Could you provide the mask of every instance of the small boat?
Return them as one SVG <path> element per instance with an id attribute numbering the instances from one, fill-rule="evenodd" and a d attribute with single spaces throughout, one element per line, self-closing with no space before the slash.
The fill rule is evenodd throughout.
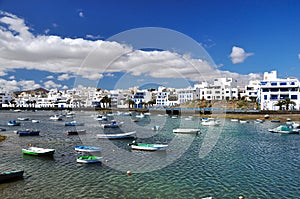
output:
<path id="1" fill-rule="evenodd" d="M 76 135 L 85 134 L 86 132 L 86 130 L 69 130 L 71 131 L 67 131 L 66 134 L 69 135 Z"/>
<path id="2" fill-rule="evenodd" d="M 234 122 L 238 122 L 240 120 L 238 119 L 232 118 L 231 121 Z"/>
<path id="3" fill-rule="evenodd" d="M 21 117 L 17 118 L 19 121 L 29 121 L 29 118 L 27 117 Z"/>
<path id="4" fill-rule="evenodd" d="M 165 144 L 154 144 L 140 143 L 136 143 L 134 140 L 131 144 L 127 144 L 131 147 L 131 149 L 137 150 L 152 151 L 163 150 L 167 150 L 165 149 L 169 146 Z"/>
<path id="5" fill-rule="evenodd" d="M 13 120 L 9 121 L 7 123 L 8 126 L 20 126 L 21 123 L 17 121 Z"/>
<path id="6" fill-rule="evenodd" d="M 14 112 L 21 112 L 23 111 L 19 109 L 15 109 Z"/>
<path id="7" fill-rule="evenodd" d="M 249 121 L 247 120 L 241 120 L 238 122 L 243 123 L 249 123 Z"/>
<path id="8" fill-rule="evenodd" d="M 106 121 L 109 119 L 105 116 L 101 115 L 97 115 L 95 119 L 98 121 Z"/>
<path id="9" fill-rule="evenodd" d="M 40 123 L 40 120 L 33 119 L 32 122 L 33 123 Z"/>
<path id="10" fill-rule="evenodd" d="M 150 116 L 152 114 L 149 112 L 144 113 L 145 116 Z"/>
<path id="11" fill-rule="evenodd" d="M 134 131 L 132 132 L 123 133 L 117 134 L 97 134 L 97 137 L 100 139 L 132 139 L 136 138 L 136 132 Z"/>
<path id="12" fill-rule="evenodd" d="M 156 131 L 160 129 L 160 126 L 154 125 L 156 126 L 152 126 L 151 129 L 154 131 Z"/>
<path id="13" fill-rule="evenodd" d="M 81 145 L 79 146 L 75 146 L 75 151 L 82 152 L 97 152 L 101 151 L 101 148 L 99 147 L 89 146 L 85 146 Z"/>
<path id="14" fill-rule="evenodd" d="M 27 149 L 22 149 L 22 153 L 26 155 L 42 156 L 50 156 L 54 154 L 55 150 L 56 149 L 37 148 L 39 147 L 30 147 Z"/>
<path id="15" fill-rule="evenodd" d="M 41 131 L 35 130 L 25 129 L 27 130 L 19 130 L 14 132 L 20 136 L 38 136 L 40 132 Z"/>
<path id="16" fill-rule="evenodd" d="M 63 116 L 61 115 L 54 115 L 50 117 L 50 120 L 55 120 L 56 121 L 64 119 L 63 118 Z"/>
<path id="17" fill-rule="evenodd" d="M 98 156 L 90 155 L 82 155 L 78 157 L 77 158 L 77 163 L 88 163 L 86 164 L 91 163 L 97 163 L 101 162 L 103 158 Z"/>
<path id="18" fill-rule="evenodd" d="M 255 123 L 263 123 L 265 121 L 261 119 L 257 119 L 256 118 Z"/>
<path id="19" fill-rule="evenodd" d="M 12 170 L 14 171 L 9 171 L 0 173 L 0 183 L 2 183 L 12 181 L 19 179 L 22 179 L 23 177 L 24 171 L 22 170 Z"/>
<path id="20" fill-rule="evenodd" d="M 6 129 L 1 127 L 0 126 L 0 131 L 6 131 Z"/>
<path id="21" fill-rule="evenodd" d="M 67 122 L 66 121 L 65 126 L 84 126 L 84 123 L 80 123 L 76 121 L 70 121 L 72 122 Z"/>
<path id="22" fill-rule="evenodd" d="M 178 129 L 173 129 L 173 133 L 189 134 L 197 134 L 201 133 L 200 130 L 201 129 L 192 129 L 188 128 L 184 129 L 185 128 L 176 128 Z"/>
<path id="23" fill-rule="evenodd" d="M 138 115 L 136 115 L 136 118 L 144 118 L 146 116 L 142 113 Z"/>
<path id="24" fill-rule="evenodd" d="M 267 115 L 264 115 L 265 120 L 266 119 L 270 118 L 270 115 L 266 114 Z"/>
<path id="25" fill-rule="evenodd" d="M 294 128 L 290 125 L 287 125 L 283 124 L 273 129 L 268 129 L 268 131 L 274 133 L 289 134 L 298 134 L 300 133 L 300 129 L 296 129 Z"/>
<path id="26" fill-rule="evenodd" d="M 275 120 L 271 120 L 272 123 L 280 123 L 280 120 L 279 120 L 273 119 Z"/>
<path id="27" fill-rule="evenodd" d="M 104 128 L 117 128 L 121 126 L 124 122 L 120 122 L 112 121 L 111 123 L 105 124 L 101 124 L 101 127 Z"/>
<path id="28" fill-rule="evenodd" d="M 220 125 L 220 121 L 214 118 L 206 118 L 206 120 L 203 120 L 203 118 L 201 124 L 204 126 L 219 126 Z"/>

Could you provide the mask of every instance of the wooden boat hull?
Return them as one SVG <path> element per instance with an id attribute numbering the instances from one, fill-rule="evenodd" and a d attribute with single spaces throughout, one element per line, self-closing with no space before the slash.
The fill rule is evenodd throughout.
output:
<path id="1" fill-rule="evenodd" d="M 22 179 L 23 177 L 24 171 L 22 170 L 15 170 L 17 171 L 12 171 L 0 173 L 0 183 L 2 183 L 12 181 L 19 179 Z"/>

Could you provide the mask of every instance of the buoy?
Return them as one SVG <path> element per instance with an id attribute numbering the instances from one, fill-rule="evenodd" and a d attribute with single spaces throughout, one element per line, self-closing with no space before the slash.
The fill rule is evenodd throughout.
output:
<path id="1" fill-rule="evenodd" d="M 244 197 L 243 196 L 239 196 L 239 199 L 244 199 Z"/>
<path id="2" fill-rule="evenodd" d="M 127 175 L 131 175 L 131 171 L 128 170 L 127 173 Z"/>

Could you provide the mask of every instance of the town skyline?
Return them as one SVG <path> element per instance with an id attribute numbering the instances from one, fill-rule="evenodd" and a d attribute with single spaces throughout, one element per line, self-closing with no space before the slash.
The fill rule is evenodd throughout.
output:
<path id="1" fill-rule="evenodd" d="M 218 1 L 191 1 L 187 3 L 179 2 L 142 2 L 132 1 L 125 3 L 121 1 L 103 2 L 88 2 L 84 3 L 77 1 L 55 1 L 39 3 L 33 0 L 22 2 L 14 1 L 0 1 L 0 39 L 2 47 L 0 51 L 0 81 L 2 88 L 12 91 L 25 90 L 42 87 L 48 89 L 70 89 L 80 86 L 88 86 L 99 87 L 110 90 L 118 88 L 122 89 L 135 86 L 144 87 L 148 85 L 161 85 L 167 87 L 181 88 L 192 86 L 197 83 L 222 77 L 236 79 L 241 87 L 245 86 L 250 80 L 261 79 L 264 71 L 277 70 L 282 78 L 291 77 L 300 78 L 298 71 L 300 62 L 299 36 L 300 31 L 297 23 L 300 15 L 297 11 L 300 6 L 298 1 L 278 1 L 248 2 L 230 1 L 226 2 Z"/>

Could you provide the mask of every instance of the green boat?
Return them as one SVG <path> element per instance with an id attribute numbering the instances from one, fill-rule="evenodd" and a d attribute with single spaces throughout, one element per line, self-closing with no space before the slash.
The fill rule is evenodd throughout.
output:
<path id="1" fill-rule="evenodd" d="M 102 157 L 90 155 L 81 155 L 77 158 L 77 162 L 80 163 L 98 163 L 102 161 Z"/>
<path id="2" fill-rule="evenodd" d="M 49 149 L 34 147 L 30 147 L 27 149 L 22 149 L 22 153 L 27 155 L 42 156 L 50 156 L 54 154 L 55 150 L 56 149 Z"/>

